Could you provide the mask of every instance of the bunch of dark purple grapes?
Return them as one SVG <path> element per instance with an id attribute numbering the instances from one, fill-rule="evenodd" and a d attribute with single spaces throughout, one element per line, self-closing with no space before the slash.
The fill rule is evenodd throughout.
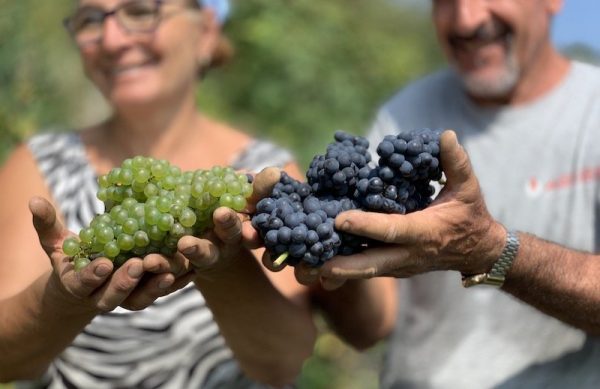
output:
<path id="1" fill-rule="evenodd" d="M 378 144 L 377 151 L 379 157 L 378 166 L 372 169 L 366 168 L 360 171 L 353 198 L 365 209 L 371 211 L 405 214 L 426 208 L 431 203 L 435 188 L 431 185 L 431 181 L 440 181 L 442 174 L 439 158 L 439 141 L 441 134 L 440 130 L 423 129 L 409 132 L 402 132 L 396 135 L 388 135 Z"/>
<path id="2" fill-rule="evenodd" d="M 439 139 L 441 132 L 426 129 L 386 137 L 378 146 L 379 164 L 373 165 L 368 148 L 370 143 L 364 138 L 339 131 L 335 132 L 335 142 L 328 145 L 326 155 L 315 155 L 306 174 L 308 183 L 302 183 L 283 173 L 279 182 L 274 187 L 270 196 L 259 201 L 252 223 L 264 240 L 265 246 L 278 265 L 284 262 L 294 266 L 303 261 L 312 266 L 318 267 L 335 255 L 349 255 L 361 251 L 372 243 L 366 239 L 337 231 L 334 227 L 335 217 L 342 212 L 353 209 L 402 214 L 422 209 L 430 204 L 434 189 L 429 182 L 440 180 L 442 172 L 439 162 Z"/>

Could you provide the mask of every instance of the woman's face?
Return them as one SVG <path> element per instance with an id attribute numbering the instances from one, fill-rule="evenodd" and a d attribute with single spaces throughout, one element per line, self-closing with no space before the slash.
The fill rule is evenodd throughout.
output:
<path id="1" fill-rule="evenodd" d="M 159 6 L 159 18 L 157 23 L 150 23 L 153 28 L 149 28 L 140 15 L 148 10 L 145 6 L 155 7 L 156 2 L 140 3 L 126 12 L 122 10 L 105 17 L 103 22 L 95 22 L 102 34 L 92 41 L 78 42 L 85 73 L 88 77 L 99 89 L 111 105 L 117 108 L 125 108 L 129 106 L 142 107 L 147 104 L 167 102 L 171 99 L 187 95 L 192 96 L 200 62 L 203 58 L 209 58 L 217 38 L 218 31 L 210 13 L 200 11 L 186 5 L 185 0 L 165 0 Z M 79 19 L 84 24 L 97 19 L 98 11 L 109 12 L 132 0 L 79 0 L 77 12 L 82 13 L 86 10 L 90 10 L 89 15 Z M 141 19 L 142 31 L 127 31 L 127 25 L 137 26 L 136 19 Z"/>

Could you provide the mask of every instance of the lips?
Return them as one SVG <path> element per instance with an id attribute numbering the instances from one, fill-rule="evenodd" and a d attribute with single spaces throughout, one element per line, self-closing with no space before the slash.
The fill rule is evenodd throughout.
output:
<path id="1" fill-rule="evenodd" d="M 126 64 L 114 66 L 111 66 L 107 73 L 111 76 L 117 76 L 134 73 L 138 71 L 143 70 L 153 65 L 152 61 L 137 64 Z"/>
<path id="2" fill-rule="evenodd" d="M 480 26 L 471 34 L 467 35 L 462 35 L 454 34 L 449 36 L 448 40 L 451 47 L 456 51 L 475 51 L 485 46 L 495 44 L 508 44 L 512 35 L 512 32 L 507 25 L 496 21 L 494 21 Z"/>

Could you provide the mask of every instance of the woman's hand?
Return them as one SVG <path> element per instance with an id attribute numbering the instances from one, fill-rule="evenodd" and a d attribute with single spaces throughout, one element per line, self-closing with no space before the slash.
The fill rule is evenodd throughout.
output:
<path id="1" fill-rule="evenodd" d="M 164 283 L 173 283 L 166 289 L 169 293 L 182 287 L 197 277 L 204 278 L 212 278 L 220 271 L 228 268 L 235 260 L 251 255 L 250 250 L 259 248 L 262 244 L 258 233 L 251 225 L 250 218 L 255 209 L 256 203 L 269 194 L 275 184 L 279 181 L 281 171 L 277 168 L 271 167 L 265 169 L 256 175 L 253 182 L 253 193 L 248 200 L 248 204 L 245 210 L 239 213 L 225 207 L 220 207 L 213 212 L 213 228 L 200 237 L 190 236 L 184 236 L 179 240 L 177 253 L 172 258 L 157 254 L 148 255 L 143 260 L 144 271 L 156 274 L 165 274 Z M 145 300 L 141 297 L 135 299 L 137 304 L 142 304 Z"/>
<path id="2" fill-rule="evenodd" d="M 46 199 L 35 197 L 29 201 L 29 207 L 33 217 L 33 223 L 39 238 L 41 245 L 50 259 L 54 272 L 50 283 L 70 307 L 98 313 L 111 311 L 119 306 L 133 310 L 139 310 L 148 306 L 157 298 L 168 293 L 183 282 L 172 274 L 184 276 L 185 272 L 181 270 L 177 272 L 163 272 L 155 271 L 151 266 L 145 270 L 144 261 L 152 262 L 152 258 L 131 258 L 122 266 L 115 270 L 112 262 L 106 258 L 97 258 L 79 271 L 75 271 L 73 264 L 70 259 L 62 250 L 62 244 L 64 239 L 74 234 L 67 230 L 58 219 L 54 208 Z M 144 276 L 147 269 L 148 273 Z"/>

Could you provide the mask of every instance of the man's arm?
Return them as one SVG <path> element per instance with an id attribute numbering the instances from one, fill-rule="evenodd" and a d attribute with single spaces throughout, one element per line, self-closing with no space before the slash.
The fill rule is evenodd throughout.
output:
<path id="1" fill-rule="evenodd" d="M 502 289 L 543 312 L 594 335 L 600 335 L 600 256 L 572 250 L 527 234 L 519 234 L 521 245 L 517 256 Z"/>
<path id="2" fill-rule="evenodd" d="M 401 278 L 437 270 L 454 270 L 468 275 L 489 272 L 504 248 L 507 233 L 504 227 L 492 218 L 487 209 L 467 155 L 457 141 L 456 136 L 452 131 L 446 131 L 441 137 L 441 156 L 447 183 L 435 201 L 425 210 L 405 215 L 393 215 L 355 211 L 344 212 L 336 218 L 336 226 L 339 230 L 374 239 L 388 244 L 351 256 L 334 258 L 322 266 L 320 276 L 340 280 L 391 276 Z M 507 275 L 504 290 L 548 314 L 593 334 L 600 334 L 600 284 L 597 280 L 600 273 L 600 257 L 571 250 L 521 233 L 522 241 L 514 266 Z"/>

